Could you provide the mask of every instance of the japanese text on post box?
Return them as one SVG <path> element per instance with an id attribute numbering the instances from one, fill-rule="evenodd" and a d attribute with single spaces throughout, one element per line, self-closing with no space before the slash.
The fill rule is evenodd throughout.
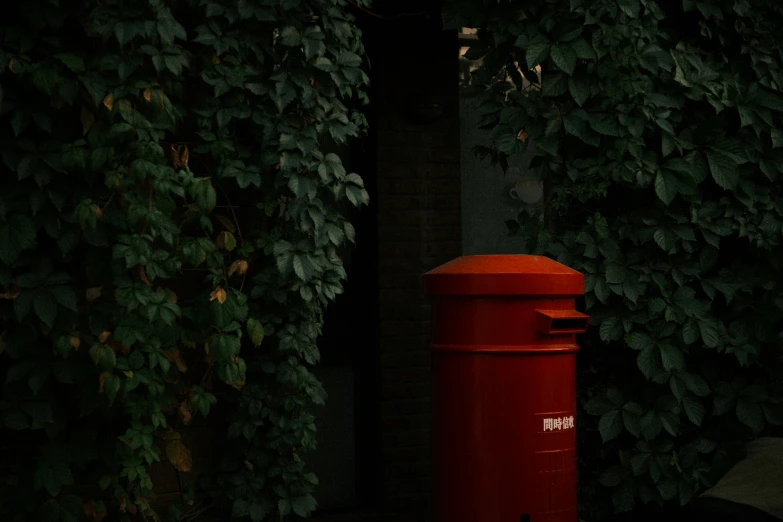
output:
<path id="1" fill-rule="evenodd" d="M 574 422 L 574 416 L 565 417 L 543 418 L 543 432 L 552 431 L 560 431 L 568 429 L 572 429 L 575 427 Z"/>

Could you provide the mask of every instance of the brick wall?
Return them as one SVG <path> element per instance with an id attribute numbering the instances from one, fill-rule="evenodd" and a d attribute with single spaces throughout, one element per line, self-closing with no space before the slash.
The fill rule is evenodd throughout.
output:
<path id="1" fill-rule="evenodd" d="M 379 409 L 380 452 L 379 491 L 383 506 L 425 512 L 431 491 L 430 367 L 428 306 L 421 289 L 421 277 L 423 273 L 461 254 L 458 82 L 457 42 L 455 34 L 441 31 L 439 20 L 432 20 L 390 25 L 388 35 L 380 31 L 373 38 L 387 42 L 371 48 L 374 115 L 371 125 L 376 136 L 376 194 L 378 234 L 380 404 Z M 422 122 L 421 111 L 435 105 L 444 113 L 434 121 Z"/>

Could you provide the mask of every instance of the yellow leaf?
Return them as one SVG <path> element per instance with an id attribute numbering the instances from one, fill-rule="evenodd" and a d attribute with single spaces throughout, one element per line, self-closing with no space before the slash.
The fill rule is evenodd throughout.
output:
<path id="1" fill-rule="evenodd" d="M 167 457 L 174 468 L 181 472 L 188 472 L 192 470 L 192 457 L 188 448 L 178 439 L 173 439 L 168 442 L 166 446 L 166 453 Z"/>
<path id="2" fill-rule="evenodd" d="M 83 135 L 86 135 L 95 123 L 95 118 L 94 114 L 90 110 L 83 106 L 82 105 L 81 112 L 81 121 L 83 129 Z"/>
<path id="3" fill-rule="evenodd" d="M 244 463 L 245 466 L 248 471 L 253 471 L 254 469 L 254 465 L 250 462 L 247 460 L 245 460 Z"/>
<path id="4" fill-rule="evenodd" d="M 151 287 L 151 283 L 148 278 L 144 269 L 141 265 L 138 265 L 136 269 L 136 274 L 139 279 L 143 282 L 144 282 L 146 286 Z"/>
<path id="5" fill-rule="evenodd" d="M 102 287 L 93 287 L 87 289 L 85 293 L 86 298 L 88 302 L 93 302 L 101 296 L 102 291 Z"/>
<path id="6" fill-rule="evenodd" d="M 21 291 L 17 288 L 10 288 L 4 292 L 0 293 L 0 299 L 2 299 L 13 300 L 17 298 Z"/>
<path id="7" fill-rule="evenodd" d="M 183 424 L 187 426 L 191 422 L 192 418 L 192 414 L 189 402 L 186 400 L 179 405 L 178 412 Z"/>
<path id="8" fill-rule="evenodd" d="M 226 300 L 227 296 L 226 291 L 222 288 L 216 288 L 210 295 L 210 301 L 217 300 L 220 304 L 224 304 Z"/>
<path id="9" fill-rule="evenodd" d="M 228 276 L 231 277 L 235 273 L 240 275 L 244 275 L 248 268 L 248 262 L 244 260 L 235 260 L 230 266 L 228 272 Z"/>
<path id="10" fill-rule="evenodd" d="M 101 344 L 105 344 L 106 340 L 107 341 L 111 334 L 107 331 L 103 331 L 99 336 L 98 339 Z"/>
<path id="11" fill-rule="evenodd" d="M 168 303 L 175 304 L 178 302 L 178 298 L 177 294 L 172 291 L 169 291 L 169 296 L 167 300 Z"/>
<path id="12" fill-rule="evenodd" d="M 99 393 L 103 393 L 104 391 L 105 383 L 108 378 L 111 374 L 110 372 L 106 371 L 102 373 L 101 373 L 99 377 Z"/>
<path id="13" fill-rule="evenodd" d="M 517 139 L 523 142 L 523 143 L 526 142 L 529 136 L 524 130 L 522 130 L 518 133 L 517 138 Z"/>
<path id="14" fill-rule="evenodd" d="M 114 98 L 113 93 L 108 93 L 110 94 L 106 95 L 103 101 L 104 106 L 110 111 L 112 111 L 114 104 Z"/>
<path id="15" fill-rule="evenodd" d="M 69 340 L 70 344 L 77 352 L 80 346 L 81 342 L 79 338 L 75 336 L 70 336 Z"/>
<path id="16" fill-rule="evenodd" d="M 189 151 L 186 145 L 179 145 L 177 146 L 171 145 L 170 152 L 171 158 L 173 163 L 175 167 L 180 167 L 188 165 L 189 157 Z"/>
<path id="17" fill-rule="evenodd" d="M 219 249 L 224 249 L 230 252 L 231 251 L 236 248 L 236 240 L 234 236 L 231 232 L 226 231 L 222 231 L 218 236 L 216 243 Z"/>
<path id="18" fill-rule="evenodd" d="M 152 91 L 150 88 L 146 88 L 143 92 L 143 96 L 146 101 L 149 102 L 151 101 L 152 95 Z"/>
<path id="19" fill-rule="evenodd" d="M 130 101 L 126 99 L 123 99 L 118 102 L 119 110 L 124 112 L 131 111 L 132 109 L 132 105 Z"/>
<path id="20" fill-rule="evenodd" d="M 86 517 L 96 520 L 96 522 L 100 522 L 107 516 L 107 512 L 104 510 L 97 509 L 93 504 L 89 503 L 84 503 L 83 508 L 84 513 Z"/>
<path id="21" fill-rule="evenodd" d="M 8 69 L 12 72 L 15 72 L 14 69 L 16 62 L 15 58 L 11 58 L 9 61 L 8 65 Z"/>
<path id="22" fill-rule="evenodd" d="M 221 63 L 220 57 L 217 55 L 213 55 L 212 62 L 215 65 L 217 65 Z"/>
<path id="23" fill-rule="evenodd" d="M 168 359 L 176 365 L 179 371 L 183 373 L 187 372 L 188 368 L 186 363 L 183 358 L 180 349 L 174 349 L 172 350 L 166 350 L 165 354 Z"/>

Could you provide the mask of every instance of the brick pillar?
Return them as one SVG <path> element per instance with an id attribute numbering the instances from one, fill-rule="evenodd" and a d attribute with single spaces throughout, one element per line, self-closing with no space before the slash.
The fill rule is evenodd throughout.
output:
<path id="1" fill-rule="evenodd" d="M 379 493 L 384 506 L 408 510 L 417 508 L 425 514 L 431 491 L 431 443 L 429 325 L 429 309 L 421 288 L 421 277 L 423 273 L 461 254 L 458 82 L 458 55 L 456 34 L 442 31 L 438 19 L 389 25 L 388 34 L 376 33 L 377 47 L 371 50 L 374 116 L 372 123 L 377 145 L 377 183 L 379 299 L 380 401 L 379 410 L 380 446 Z"/>

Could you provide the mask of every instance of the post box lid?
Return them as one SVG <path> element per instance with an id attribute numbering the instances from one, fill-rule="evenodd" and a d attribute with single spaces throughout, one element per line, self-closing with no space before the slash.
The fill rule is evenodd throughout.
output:
<path id="1" fill-rule="evenodd" d="M 547 257 L 527 255 L 475 255 L 459 257 L 426 273 L 424 277 L 424 290 L 426 294 L 435 295 L 582 295 L 584 291 L 584 278 L 583 274 Z"/>

